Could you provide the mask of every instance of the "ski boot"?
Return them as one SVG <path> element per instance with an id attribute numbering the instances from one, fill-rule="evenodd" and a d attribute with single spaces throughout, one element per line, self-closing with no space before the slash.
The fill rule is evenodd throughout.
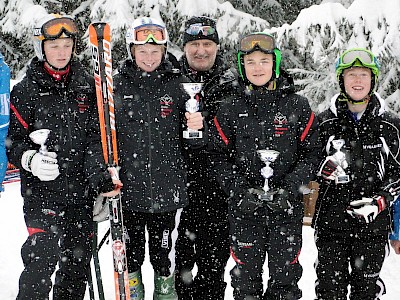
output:
<path id="1" fill-rule="evenodd" d="M 154 281 L 154 291 L 153 300 L 178 300 L 178 297 L 175 288 L 175 281 L 174 274 L 173 274 L 169 276 L 162 276 L 155 274 Z"/>
<path id="2" fill-rule="evenodd" d="M 144 300 L 144 286 L 142 280 L 142 275 L 140 270 L 135 272 L 128 274 L 130 297 L 131 300 Z"/>

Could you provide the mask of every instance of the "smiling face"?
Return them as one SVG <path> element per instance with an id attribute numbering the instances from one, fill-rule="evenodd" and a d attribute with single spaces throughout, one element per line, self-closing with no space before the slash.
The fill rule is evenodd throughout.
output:
<path id="1" fill-rule="evenodd" d="M 345 91 L 350 98 L 356 101 L 362 100 L 370 93 L 371 87 L 371 82 L 372 76 L 370 68 L 358 67 L 351 67 L 343 71 L 343 79 Z"/>
<path id="2" fill-rule="evenodd" d="M 267 54 L 263 52 L 259 51 L 255 51 L 251 53 L 244 55 L 243 59 L 244 61 L 245 73 L 248 80 L 253 84 L 257 86 L 262 86 L 269 82 L 272 77 L 273 67 L 273 54 Z"/>
<path id="3" fill-rule="evenodd" d="M 215 62 L 218 49 L 218 45 L 213 41 L 206 39 L 200 39 L 198 40 L 190 41 L 185 44 L 184 49 L 185 55 L 187 59 L 189 66 L 193 69 L 197 71 L 206 71 L 210 70 L 213 66 Z"/>
<path id="4" fill-rule="evenodd" d="M 147 43 L 142 45 L 134 45 L 131 50 L 134 58 L 138 67 L 142 70 L 149 73 L 157 69 L 160 65 L 162 61 L 165 49 L 163 45 L 151 44 Z"/>
<path id="5" fill-rule="evenodd" d="M 72 38 L 60 38 L 53 40 L 48 40 L 44 41 L 43 49 L 45 54 L 46 62 L 47 65 L 52 68 L 61 69 L 65 68 L 67 66 L 71 59 L 74 46 L 74 42 Z"/>

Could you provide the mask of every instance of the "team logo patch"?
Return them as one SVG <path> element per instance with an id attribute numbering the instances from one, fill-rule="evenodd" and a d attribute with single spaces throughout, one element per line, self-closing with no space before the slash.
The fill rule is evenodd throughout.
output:
<path id="1" fill-rule="evenodd" d="M 85 94 L 79 94 L 76 98 L 76 100 L 78 104 L 78 108 L 80 113 L 84 113 L 88 108 L 89 107 L 87 95 Z"/>
<path id="2" fill-rule="evenodd" d="M 288 122 L 286 116 L 278 112 L 275 116 L 274 119 L 274 131 L 275 137 L 281 137 L 288 129 Z"/>
<path id="3" fill-rule="evenodd" d="M 168 94 L 167 94 L 160 98 L 161 116 L 163 118 L 164 118 L 168 117 L 173 110 L 172 105 L 173 107 L 174 101 Z"/>

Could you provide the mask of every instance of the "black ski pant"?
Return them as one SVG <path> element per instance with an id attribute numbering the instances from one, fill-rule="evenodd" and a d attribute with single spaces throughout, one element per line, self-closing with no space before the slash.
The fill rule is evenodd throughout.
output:
<path id="1" fill-rule="evenodd" d="M 162 213 L 149 213 L 137 212 L 126 209 L 123 211 L 124 217 L 124 222 L 128 235 L 126 246 L 128 270 L 130 273 L 135 272 L 140 270 L 145 258 L 145 241 L 146 243 L 145 232 L 147 227 L 149 239 L 149 251 L 150 261 L 156 274 L 160 276 L 168 276 L 174 273 L 175 269 L 175 246 L 177 233 L 176 232 L 179 221 L 181 209 Z"/>
<path id="2" fill-rule="evenodd" d="M 236 210 L 231 214 L 229 219 L 231 227 L 231 254 L 235 261 L 236 265 L 231 271 L 231 284 L 234 290 L 233 294 L 235 300 L 253 300 L 257 299 L 276 300 L 296 300 L 302 298 L 302 293 L 298 286 L 298 282 L 302 275 L 302 268 L 298 259 L 300 254 L 302 243 L 302 220 L 299 218 L 294 218 L 288 215 L 284 216 L 270 213 L 267 209 L 259 208 L 257 214 L 240 214 Z M 263 296 L 263 267 L 266 257 L 268 253 L 268 261 L 269 279 L 267 289 Z"/>
<path id="3" fill-rule="evenodd" d="M 229 258 L 229 226 L 227 214 L 227 203 L 222 203 L 217 207 L 212 207 L 205 205 L 199 201 L 190 203 L 189 207 L 183 209 L 181 220 L 178 229 L 178 236 L 176 248 L 176 288 L 179 299 L 192 300 L 207 300 L 211 299 L 220 300 L 224 299 L 226 284 L 224 280 L 224 275 L 225 267 Z M 197 269 L 197 273 L 194 279 L 192 271 L 196 263 Z M 225 195 L 217 201 L 225 199 Z"/>
<path id="4" fill-rule="evenodd" d="M 24 268 L 20 276 L 17 300 L 44 300 L 49 299 L 49 294 L 52 287 L 51 277 L 58 263 L 59 267 L 57 271 L 53 288 L 53 299 L 58 300 L 83 299 L 86 288 L 87 276 L 90 266 L 93 228 L 92 215 L 92 207 L 75 207 L 71 205 L 66 207 L 59 207 L 55 205 L 43 207 L 24 207 L 25 220 L 29 235 L 22 247 L 21 252 Z"/>
<path id="5" fill-rule="evenodd" d="M 318 229 L 315 233 L 315 237 L 318 254 L 317 261 L 315 265 L 317 277 L 316 286 L 316 295 L 318 300 L 347 300 L 348 288 L 350 286 L 350 300 L 377 299 L 385 293 L 385 285 L 380 277 L 380 273 L 384 260 L 389 253 L 388 237 L 388 233 L 384 231 L 373 232 L 372 230 L 362 231 L 358 229 L 343 231 L 330 228 Z"/>

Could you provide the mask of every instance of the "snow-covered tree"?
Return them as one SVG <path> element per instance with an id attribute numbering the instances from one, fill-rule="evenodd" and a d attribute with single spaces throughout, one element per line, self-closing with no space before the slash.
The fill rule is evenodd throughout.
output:
<path id="1" fill-rule="evenodd" d="M 24 67 L 33 54 L 31 42 L 31 29 L 43 15 L 49 12 L 59 12 L 68 14 L 76 18 L 81 31 L 78 47 L 79 59 L 90 65 L 89 52 L 87 45 L 87 28 L 90 23 L 96 21 L 105 21 L 110 23 L 113 34 L 113 51 L 114 67 L 127 56 L 124 35 L 129 24 L 138 16 L 150 16 L 162 19 L 166 23 L 171 41 L 169 49 L 178 57 L 181 53 L 182 44 L 181 39 L 185 21 L 190 17 L 196 15 L 205 15 L 217 19 L 217 26 L 221 42 L 221 51 L 229 62 L 235 65 L 235 51 L 240 35 L 253 31 L 265 31 L 276 35 L 283 54 L 283 66 L 293 74 L 299 87 L 299 92 L 308 97 L 314 110 L 320 111 L 326 108 L 328 101 L 337 90 L 334 65 L 339 54 L 350 47 L 365 47 L 370 49 L 377 55 L 382 67 L 378 91 L 387 101 L 390 109 L 399 112 L 400 49 L 400 2 L 391 0 L 372 1 L 368 0 L 280 0 L 257 1 L 253 0 L 235 1 L 209 0 L 82 0 L 78 1 L 40 0 L 6 0 L 0 2 L 0 46 L 6 60 L 12 69 L 14 78 L 20 78 L 24 72 Z"/>
<path id="2" fill-rule="evenodd" d="M 388 106 L 396 112 L 400 111 L 399 105 L 400 81 L 400 37 L 400 21 L 398 17 L 400 13 L 400 1 L 382 0 L 378 2 L 363 0 L 356 0 L 347 8 L 338 3 L 327 3 L 311 7 L 303 10 L 292 24 L 287 24 L 270 30 L 277 35 L 280 45 L 284 52 L 286 65 L 293 74 L 299 79 L 295 82 L 300 85 L 301 92 L 309 98 L 315 111 L 320 111 L 327 108 L 330 97 L 338 91 L 335 75 L 335 63 L 340 53 L 349 48 L 358 47 L 368 48 L 377 56 L 381 66 L 381 73 L 378 91 L 387 101 Z"/>

